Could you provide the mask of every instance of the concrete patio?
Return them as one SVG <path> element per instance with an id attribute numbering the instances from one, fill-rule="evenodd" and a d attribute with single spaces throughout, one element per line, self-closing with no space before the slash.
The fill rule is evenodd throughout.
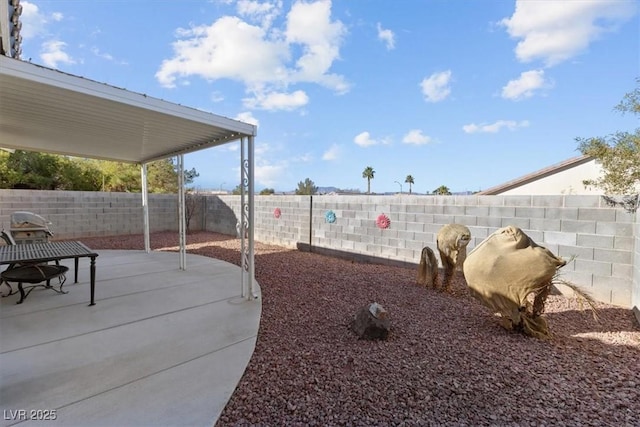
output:
<path id="1" fill-rule="evenodd" d="M 19 294 L 0 299 L 0 407 L 3 413 L 0 426 L 42 424 L 42 420 L 26 420 L 34 410 L 41 416 L 56 414 L 46 425 L 85 426 L 129 426 L 133 425 L 194 426 L 210 426 L 215 423 L 239 381 L 254 350 L 261 315 L 261 300 L 247 301 L 240 297 L 240 267 L 210 258 L 187 254 L 187 271 L 178 270 L 178 253 L 131 251 L 97 250 L 96 306 L 89 307 L 89 260 L 80 259 L 79 284 L 73 284 L 73 262 L 64 262 L 70 269 L 64 289 L 70 292 L 64 296 L 38 287 L 20 306 L 16 304 Z"/>

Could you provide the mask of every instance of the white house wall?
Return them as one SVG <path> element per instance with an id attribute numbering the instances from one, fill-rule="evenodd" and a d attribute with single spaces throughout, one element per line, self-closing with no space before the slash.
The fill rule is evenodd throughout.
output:
<path id="1" fill-rule="evenodd" d="M 534 181 L 500 193 L 502 195 L 602 195 L 602 189 L 586 188 L 582 182 L 587 179 L 595 179 L 599 177 L 602 171 L 601 166 L 594 160 L 582 164 L 546 177 L 540 178 Z"/>

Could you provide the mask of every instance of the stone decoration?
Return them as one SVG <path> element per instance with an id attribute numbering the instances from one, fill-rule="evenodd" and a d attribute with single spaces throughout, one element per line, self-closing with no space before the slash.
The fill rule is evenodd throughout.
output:
<path id="1" fill-rule="evenodd" d="M 328 210 L 325 214 L 325 220 L 327 223 L 331 223 L 331 224 L 336 222 L 336 215 L 332 210 Z"/>
<path id="2" fill-rule="evenodd" d="M 388 216 L 383 213 L 378 216 L 376 220 L 376 224 L 378 228 L 385 229 L 389 228 L 391 222 Z"/>
<path id="3" fill-rule="evenodd" d="M 387 310 L 375 301 L 367 306 L 361 308 L 355 316 L 351 324 L 351 328 L 360 339 L 377 340 L 386 340 L 389 334 L 391 323 Z"/>

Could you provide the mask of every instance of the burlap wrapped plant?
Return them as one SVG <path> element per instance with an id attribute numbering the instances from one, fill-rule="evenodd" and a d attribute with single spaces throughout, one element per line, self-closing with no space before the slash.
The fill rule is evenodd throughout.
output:
<path id="1" fill-rule="evenodd" d="M 461 224 L 445 224 L 439 231 L 437 235 L 437 245 L 444 271 L 444 276 L 442 286 L 443 290 L 448 290 L 452 279 L 457 269 L 461 270 L 466 257 L 466 248 L 471 239 L 471 234 L 468 228 Z"/>
<path id="2" fill-rule="evenodd" d="M 553 279 L 559 268 L 565 265 L 566 261 L 556 256 L 546 248 L 538 245 L 518 227 L 509 226 L 498 230 L 484 240 L 469 253 L 463 267 L 464 274 L 472 295 L 496 313 L 501 314 L 503 326 L 539 338 L 548 337 L 549 333 L 547 323 L 541 315 L 544 309 L 544 304 L 551 290 Z M 534 296 L 533 304 L 526 298 L 530 295 Z"/>

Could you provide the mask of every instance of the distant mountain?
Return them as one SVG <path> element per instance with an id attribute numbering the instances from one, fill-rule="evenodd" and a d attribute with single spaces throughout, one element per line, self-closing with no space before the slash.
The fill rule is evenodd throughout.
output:
<path id="1" fill-rule="evenodd" d="M 340 190 L 339 188 L 331 186 L 327 186 L 329 187 L 318 187 L 317 194 L 325 194 L 335 192 L 339 192 Z"/>

